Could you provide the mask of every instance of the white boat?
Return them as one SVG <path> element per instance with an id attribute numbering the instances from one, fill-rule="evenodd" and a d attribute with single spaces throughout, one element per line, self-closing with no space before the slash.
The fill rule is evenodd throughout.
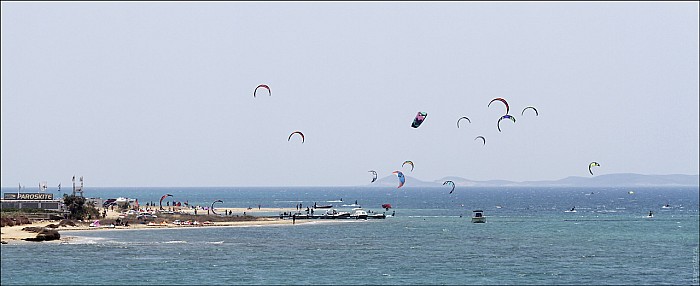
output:
<path id="1" fill-rule="evenodd" d="M 353 208 L 351 214 L 350 212 L 350 217 L 358 219 L 367 219 L 368 215 L 368 214 L 364 209 L 360 208 Z"/>
<path id="2" fill-rule="evenodd" d="M 325 216 L 340 218 L 343 217 L 349 217 L 351 213 L 342 211 L 340 212 L 335 209 L 331 209 L 333 210 L 327 210 L 325 214 Z"/>
<path id="3" fill-rule="evenodd" d="M 482 210 L 474 210 L 473 213 L 472 220 L 471 218 L 472 223 L 485 223 L 486 221 L 485 217 Z"/>
<path id="4" fill-rule="evenodd" d="M 341 206 L 346 207 L 353 207 L 360 208 L 362 207 L 358 204 L 357 200 L 352 204 L 344 204 Z"/>

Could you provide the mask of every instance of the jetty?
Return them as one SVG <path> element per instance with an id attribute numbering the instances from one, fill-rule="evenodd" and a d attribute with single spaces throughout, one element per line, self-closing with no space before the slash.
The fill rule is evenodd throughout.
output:
<path id="1" fill-rule="evenodd" d="M 326 212 L 322 214 L 312 214 L 299 212 L 291 213 L 283 213 L 279 215 L 279 219 L 366 219 L 385 219 L 386 215 L 383 213 L 368 213 L 360 208 L 356 208 L 349 212 L 339 212 L 334 209 Z"/>

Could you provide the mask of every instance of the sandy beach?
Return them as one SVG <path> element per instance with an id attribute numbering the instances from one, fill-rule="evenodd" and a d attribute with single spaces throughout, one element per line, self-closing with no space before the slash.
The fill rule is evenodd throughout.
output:
<path id="1" fill-rule="evenodd" d="M 151 225 L 132 222 L 129 226 L 116 226 L 112 228 L 103 225 L 100 227 L 89 227 L 90 222 L 83 222 L 75 226 L 62 226 L 56 229 L 61 233 L 67 231 L 96 231 L 143 230 L 168 228 L 169 229 L 178 229 L 206 227 L 230 227 L 253 226 L 278 225 L 287 225 L 308 223 L 312 220 L 298 220 L 294 221 L 275 217 L 257 217 L 253 220 L 237 221 L 219 221 L 203 224 L 211 217 L 216 215 L 206 215 L 207 211 L 198 210 L 198 214 L 201 218 L 198 225 L 176 225 L 171 222 L 166 220 L 166 224 Z M 37 233 L 21 230 L 26 227 L 45 227 L 51 224 L 58 225 L 59 221 L 36 221 L 31 224 L 5 227 L 0 227 L 0 240 L 9 244 L 26 243 L 39 243 L 22 240 L 24 239 L 36 237 Z M 216 212 L 222 214 L 231 210 L 233 216 L 245 214 L 254 215 L 257 213 L 279 213 L 296 211 L 296 209 L 290 208 L 216 208 Z M 120 213 L 116 211 L 107 210 L 107 215 L 105 219 L 115 219 L 119 218 Z M 61 234 L 60 240 L 50 241 L 44 243 L 52 243 L 69 241 L 75 237 Z M 194 215 L 194 209 L 182 209 L 178 210 L 183 213 Z"/>

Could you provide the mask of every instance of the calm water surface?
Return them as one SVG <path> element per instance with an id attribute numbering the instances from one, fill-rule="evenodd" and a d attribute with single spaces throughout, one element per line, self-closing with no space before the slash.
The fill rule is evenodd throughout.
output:
<path id="1" fill-rule="evenodd" d="M 340 210 L 357 200 L 365 209 L 381 212 L 380 204 L 391 203 L 397 215 L 384 220 L 316 222 L 306 224 L 250 227 L 208 227 L 204 228 L 77 232 L 61 231 L 62 236 L 77 236 L 68 243 L 37 243 L 18 245 L 2 245 L 1 285 L 56 284 L 124 285 L 159 284 L 175 285 L 258 284 L 521 284 L 653 284 L 698 285 L 699 208 L 697 188 L 457 188 L 451 196 L 448 188 L 331 188 L 105 188 L 86 191 L 86 196 L 107 198 L 121 196 L 138 198 L 141 203 L 156 201 L 165 193 L 173 194 L 172 199 L 208 207 L 216 199 L 224 200 L 216 207 L 293 207 L 299 203 L 309 205 L 342 199 L 344 203 L 332 203 Z M 469 217 L 474 209 L 484 209 L 488 223 L 472 224 Z M 575 206 L 577 213 L 563 212 Z M 650 210 L 654 212 L 654 218 L 646 218 Z"/>

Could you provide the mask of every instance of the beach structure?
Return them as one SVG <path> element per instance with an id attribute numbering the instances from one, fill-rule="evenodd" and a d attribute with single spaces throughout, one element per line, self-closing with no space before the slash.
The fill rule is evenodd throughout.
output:
<path id="1" fill-rule="evenodd" d="M 2 209 L 10 208 L 19 209 L 41 209 L 55 211 L 63 211 L 64 208 L 61 199 L 54 199 L 53 193 L 16 193 L 4 193 L 3 198 L 0 200 Z"/>
<path id="2" fill-rule="evenodd" d="M 80 182 L 80 186 L 78 187 L 76 186 L 75 181 L 75 176 L 72 177 L 73 191 L 73 192 L 74 197 L 76 193 L 79 193 L 81 197 L 82 195 L 83 197 L 83 191 L 84 183 L 83 176 L 82 176 L 79 178 Z"/>
<path id="3" fill-rule="evenodd" d="M 39 183 L 38 192 L 34 193 L 22 192 L 26 189 L 20 183 L 16 193 L 4 193 L 2 198 L 0 198 L 1 206 L 4 209 L 41 209 L 55 211 L 61 211 L 64 209 L 63 204 L 61 199 L 54 199 L 53 193 L 46 193 L 47 185 L 46 180 Z"/>

